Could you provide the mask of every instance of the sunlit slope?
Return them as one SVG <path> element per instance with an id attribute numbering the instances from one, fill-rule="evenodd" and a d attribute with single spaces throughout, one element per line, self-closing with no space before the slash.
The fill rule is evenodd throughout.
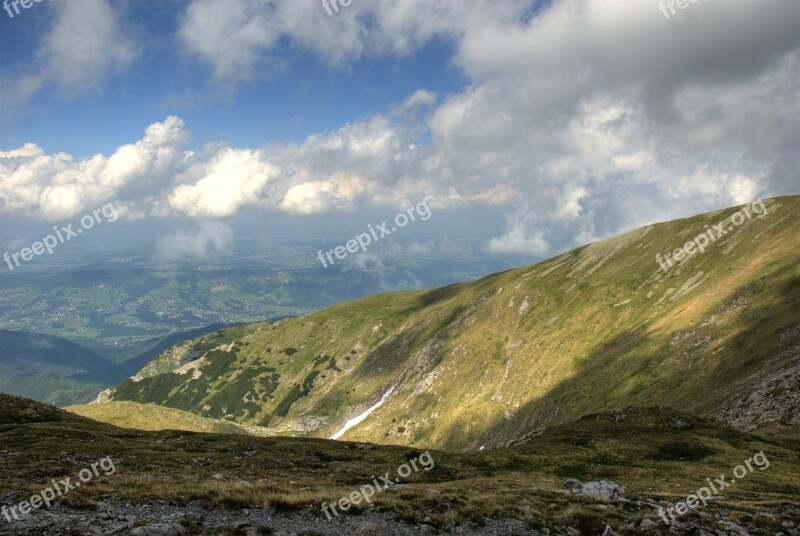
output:
<path id="1" fill-rule="evenodd" d="M 142 404 L 121 401 L 101 404 L 92 404 L 71 406 L 64 408 L 68 411 L 96 421 L 107 423 L 120 427 L 149 431 L 173 430 L 225 434 L 256 435 L 269 435 L 265 429 L 242 426 L 232 422 L 222 420 L 206 418 L 184 411 L 152 404 Z"/>
<path id="2" fill-rule="evenodd" d="M 585 246 L 538 264 L 435 290 L 385 294 L 335 306 L 314 314 L 276 324 L 262 323 L 224 330 L 180 345 L 163 354 L 135 379 L 118 386 L 113 399 L 156 403 L 210 417 L 270 427 L 278 432 L 328 437 L 379 400 L 393 386 L 397 386 L 383 405 L 342 438 L 463 449 L 521 441 L 540 428 L 595 412 L 631 405 L 664 405 L 719 418 L 746 430 L 773 421 L 798 424 L 800 363 L 800 196 L 768 200 L 766 217 L 749 219 L 664 274 L 655 258 L 724 221 L 726 229 L 738 207 L 651 226 Z"/>

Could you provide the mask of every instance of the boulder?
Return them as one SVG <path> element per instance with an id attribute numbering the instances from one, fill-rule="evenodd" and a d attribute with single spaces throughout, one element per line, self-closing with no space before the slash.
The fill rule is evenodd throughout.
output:
<path id="1" fill-rule="evenodd" d="M 582 483 L 578 480 L 570 478 L 566 480 L 561 489 L 568 491 L 574 494 L 578 494 L 599 499 L 620 499 L 624 497 L 625 489 L 624 487 L 612 481 L 605 480 Z"/>

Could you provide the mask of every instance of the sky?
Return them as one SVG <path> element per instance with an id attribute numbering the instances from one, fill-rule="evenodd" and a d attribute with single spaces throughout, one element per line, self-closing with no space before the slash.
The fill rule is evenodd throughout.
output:
<path id="1" fill-rule="evenodd" d="M 454 223 L 436 228 L 457 236 L 477 227 L 492 231 L 483 244 L 488 255 L 518 254 L 541 258 L 643 225 L 780 195 L 800 193 L 800 0 L 703 0 L 686 4 L 648 0 L 356 0 L 329 10 L 320 0 L 42 0 L 25 6 L 8 1 L 0 12 L 0 236 L 5 244 L 29 243 L 41 227 L 77 219 L 111 202 L 128 226 L 139 222 L 156 247 L 177 237 L 222 249 L 243 219 L 290 222 L 297 233 L 342 229 L 343 235 L 427 200 L 437 219 Z M 424 232 L 422 221 L 407 232 Z"/>

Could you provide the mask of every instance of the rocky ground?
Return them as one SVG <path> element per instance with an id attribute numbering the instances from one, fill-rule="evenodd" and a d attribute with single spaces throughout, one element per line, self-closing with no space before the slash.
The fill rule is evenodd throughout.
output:
<path id="1" fill-rule="evenodd" d="M 454 526 L 440 531 L 426 524 L 410 524 L 397 520 L 394 515 L 373 510 L 357 515 L 336 517 L 330 520 L 311 511 L 289 514 L 278 513 L 269 508 L 249 509 L 207 509 L 197 504 L 189 504 L 181 507 L 158 501 L 134 505 L 118 501 L 111 496 L 99 501 L 97 510 L 78 510 L 60 504 L 48 510 L 41 510 L 10 525 L 0 516 L 0 536 L 52 536 L 93 535 L 158 536 L 173 536 L 195 534 L 211 534 L 252 536 L 261 535 L 354 535 L 363 536 L 439 534 L 480 535 L 540 535 L 518 520 L 487 520 L 486 527 L 476 528 Z M 0 504 L 13 504 L 10 496 L 0 497 Z M 24 500 L 21 494 L 13 500 Z"/>
<path id="2" fill-rule="evenodd" d="M 582 531 L 575 527 L 544 528 L 539 531 L 517 520 L 484 519 L 484 526 L 454 525 L 438 528 L 422 523 L 407 523 L 397 519 L 393 514 L 372 509 L 359 514 L 328 519 L 312 509 L 293 513 L 280 513 L 270 508 L 244 509 L 205 508 L 195 502 L 180 507 L 163 501 L 147 501 L 140 504 L 125 503 L 112 496 L 104 496 L 97 503 L 96 509 L 76 509 L 60 503 L 47 510 L 40 510 L 10 525 L 0 516 L 0 536 L 33 536 L 114 535 L 134 536 L 227 535 L 255 536 L 260 535 L 292 536 L 337 535 L 367 536 L 436 534 L 445 535 L 556 535 L 577 536 L 596 533 Z M 621 527 L 606 526 L 603 536 L 626 534 L 688 534 L 696 536 L 799 536 L 800 509 L 788 505 L 780 512 L 749 513 L 708 511 L 687 521 L 676 521 L 670 526 L 647 519 Z M 601 482 L 584 484 L 583 490 L 599 499 L 608 499 L 604 493 L 610 490 L 615 496 L 618 487 Z M 22 492 L 0 495 L 0 505 L 10 506 L 25 499 Z M 627 501 L 620 497 L 612 501 L 627 503 L 630 510 L 652 509 L 659 505 Z M 781 530 L 760 528 L 759 519 L 781 520 Z M 582 493 L 578 481 L 570 479 L 565 484 L 565 493 Z"/>

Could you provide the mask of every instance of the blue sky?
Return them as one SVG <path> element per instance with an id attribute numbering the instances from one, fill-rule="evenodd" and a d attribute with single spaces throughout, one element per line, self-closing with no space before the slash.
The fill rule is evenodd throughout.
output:
<path id="1" fill-rule="evenodd" d="M 179 1 L 57 0 L 36 3 L 11 19 L 0 10 L 0 197 L 5 243 L 28 239 L 25 229 L 75 218 L 110 202 L 127 222 L 164 222 L 163 228 L 234 228 L 241 218 L 328 218 L 333 229 L 369 224 L 368 214 L 392 214 L 426 198 L 441 217 L 481 222 L 497 232 L 483 244 L 488 254 L 520 254 L 539 258 L 645 224 L 798 191 L 800 122 L 796 89 L 800 58 L 800 4 L 784 0 L 695 2 L 667 19 L 656 0 L 554 0 L 472 0 L 357 0 L 331 17 L 317 0 L 185 0 Z M 170 238 L 147 226 L 154 245 Z M 449 234 L 465 233 L 454 223 Z"/>
<path id="2" fill-rule="evenodd" d="M 181 9 L 187 2 L 144 2 L 125 5 L 126 20 L 151 47 L 142 51 L 140 59 L 128 71 L 110 77 L 103 87 L 66 99 L 51 87 L 43 89 L 21 109 L 5 111 L 0 149 L 7 150 L 31 139 L 48 152 L 64 151 L 80 157 L 113 152 L 117 147 L 140 137 L 143 126 L 162 120 L 168 114 L 177 114 L 191 125 L 194 137 L 191 147 L 196 150 L 206 143 L 223 141 L 241 147 L 257 148 L 271 141 L 301 141 L 311 134 L 329 130 L 400 104 L 409 95 L 422 87 L 441 93 L 454 93 L 468 83 L 467 78 L 450 62 L 454 52 L 454 43 L 443 40 L 432 41 L 413 54 L 388 60 L 364 57 L 344 68 L 335 68 L 316 55 L 284 45 L 278 53 L 288 63 L 280 69 L 265 75 L 253 83 L 241 85 L 233 89 L 210 80 L 208 65 L 165 41 L 178 30 Z M 2 69 L 8 73 L 34 61 L 38 41 L 58 5 L 42 3 L 12 18 L 1 17 Z"/>

